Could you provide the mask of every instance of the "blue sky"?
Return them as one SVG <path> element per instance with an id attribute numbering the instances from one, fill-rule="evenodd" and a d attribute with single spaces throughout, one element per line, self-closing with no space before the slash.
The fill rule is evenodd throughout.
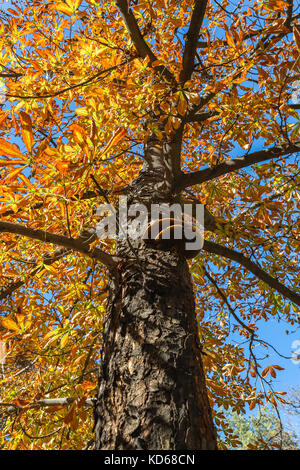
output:
<path id="1" fill-rule="evenodd" d="M 287 391 L 291 387 L 299 387 L 300 383 L 300 363 L 296 364 L 290 359 L 293 351 L 296 352 L 296 348 L 293 348 L 293 343 L 300 340 L 300 330 L 292 327 L 287 327 L 285 321 L 279 322 L 275 319 L 271 318 L 266 322 L 260 320 L 259 325 L 258 336 L 262 339 L 273 345 L 277 349 L 280 354 L 290 358 L 287 359 L 277 355 L 270 347 L 267 352 L 268 357 L 262 361 L 261 365 L 277 364 L 285 369 L 282 371 L 278 371 L 277 378 L 273 380 L 276 390 L 283 391 Z M 300 422 L 299 418 L 290 418 L 291 421 L 300 439 Z M 11 0 L 0 0 L 0 10 L 4 11 L 11 6 Z M 286 423 L 288 420 L 283 412 L 282 417 Z M 300 342 L 298 347 L 300 355 Z M 285 334 L 287 329 L 290 334 Z M 264 350 L 260 348 L 260 353 Z M 251 150 L 256 150 L 260 147 L 253 149 Z M 236 154 L 241 154 L 241 152 Z"/>

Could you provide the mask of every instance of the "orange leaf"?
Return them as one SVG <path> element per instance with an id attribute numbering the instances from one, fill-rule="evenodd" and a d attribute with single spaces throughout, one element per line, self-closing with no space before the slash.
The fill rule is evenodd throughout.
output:
<path id="1" fill-rule="evenodd" d="M 19 326 L 12 320 L 8 318 L 2 318 L 2 324 L 4 328 L 15 331 L 20 331 Z"/>
<path id="2" fill-rule="evenodd" d="M 87 135 L 85 130 L 80 126 L 76 124 L 72 124 L 69 129 L 72 131 L 75 141 L 80 145 L 84 144 L 86 140 Z"/>
<path id="3" fill-rule="evenodd" d="M 71 8 L 67 5 L 63 3 L 59 3 L 55 5 L 51 5 L 50 9 L 69 15 L 67 16 L 71 16 L 73 13 L 73 9 Z"/>
<path id="4" fill-rule="evenodd" d="M 24 160 L 24 156 L 23 155 L 20 151 L 16 145 L 10 143 L 5 140 L 0 138 L 0 142 L 1 154 L 5 156 L 12 157 L 20 158 L 23 160 Z"/>
<path id="5" fill-rule="evenodd" d="M 256 401 L 254 400 L 250 402 L 249 406 L 249 410 L 250 410 L 254 409 L 256 405 Z"/>
<path id="6" fill-rule="evenodd" d="M 62 174 L 67 174 L 69 170 L 69 167 L 70 165 L 68 161 L 57 161 L 56 163 L 55 161 L 55 166 L 58 171 Z"/>
<path id="7" fill-rule="evenodd" d="M 34 139 L 32 131 L 32 123 L 31 119 L 29 115 L 23 111 L 22 110 L 19 114 L 21 125 L 21 130 L 24 142 L 27 149 L 29 153 L 31 153 L 34 141 Z"/>
<path id="8" fill-rule="evenodd" d="M 23 161 L 19 160 L 0 160 L 0 167 L 4 167 L 12 165 L 19 165 L 24 163 Z"/>
<path id="9" fill-rule="evenodd" d="M 235 43 L 233 38 L 230 34 L 230 33 L 226 31 L 226 39 L 229 46 L 234 47 L 235 47 Z"/>
<path id="10" fill-rule="evenodd" d="M 182 116 L 186 113 L 187 107 L 187 102 L 183 94 L 181 92 L 179 95 L 179 99 L 177 109 L 178 113 Z"/>
<path id="11" fill-rule="evenodd" d="M 5 121 L 8 116 L 8 113 L 6 112 L 2 112 L 0 115 L 0 125 Z"/>
<path id="12" fill-rule="evenodd" d="M 60 348 L 63 349 L 66 345 L 68 341 L 69 335 L 69 333 L 66 333 L 62 338 L 60 342 Z"/>
<path id="13" fill-rule="evenodd" d="M 84 391 L 88 391 L 92 390 L 96 387 L 96 383 L 90 382 L 91 381 L 86 381 L 81 383 L 81 387 L 82 387 Z"/>
<path id="14" fill-rule="evenodd" d="M 118 130 L 113 136 L 105 147 L 100 154 L 101 155 L 102 155 L 107 152 L 114 146 L 124 137 L 126 133 L 126 129 L 123 127 L 121 128 L 118 129 Z"/>
<path id="15" fill-rule="evenodd" d="M 263 378 L 267 376 L 269 374 L 270 368 L 269 366 L 267 367 L 262 371 L 261 375 Z"/>

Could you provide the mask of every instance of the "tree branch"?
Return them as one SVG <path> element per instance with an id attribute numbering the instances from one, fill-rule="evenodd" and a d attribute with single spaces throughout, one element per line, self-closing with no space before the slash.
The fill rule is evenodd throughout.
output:
<path id="1" fill-rule="evenodd" d="M 248 58 L 249 61 L 253 60 L 258 52 L 260 54 L 265 54 L 266 48 L 271 44 L 273 40 L 279 40 L 281 39 L 291 32 L 293 26 L 297 21 L 300 16 L 300 14 L 297 14 L 290 19 L 289 24 L 286 24 L 286 32 L 274 34 L 273 35 L 273 31 L 265 33 L 265 27 L 253 33 L 244 36 L 244 40 L 249 38 L 258 34 L 263 34 L 263 38 L 260 42 L 259 39 L 256 46 L 250 54 Z M 193 106 L 189 114 L 188 122 L 191 122 L 194 115 L 199 111 L 207 104 L 216 96 L 217 92 L 210 91 L 212 92 L 207 92 L 202 95 L 201 100 L 199 104 Z M 229 82 L 239 77 L 243 70 L 245 66 L 245 64 L 237 67 L 227 75 L 221 79 L 225 81 L 230 78 Z M 213 63 L 211 66 L 215 66 Z"/>
<path id="2" fill-rule="evenodd" d="M 210 118 L 216 116 L 220 114 L 218 111 L 214 110 L 210 110 L 205 112 L 199 113 L 197 113 L 193 115 L 188 115 L 186 120 L 184 121 L 190 123 L 194 122 L 201 123 Z"/>
<path id="3" fill-rule="evenodd" d="M 294 292 L 287 287 L 282 284 L 278 280 L 267 273 L 255 263 L 253 262 L 247 257 L 241 253 L 229 248 L 210 241 L 205 240 L 204 242 L 203 249 L 207 252 L 219 255 L 225 258 L 230 259 L 238 263 L 243 266 L 264 282 L 294 303 L 300 306 L 300 295 Z"/>
<path id="4" fill-rule="evenodd" d="M 97 248 L 90 249 L 88 245 L 92 242 L 89 239 L 82 237 L 75 239 L 55 234 L 42 230 L 29 228 L 23 225 L 15 223 L 0 221 L 0 232 L 16 234 L 46 243 L 50 243 L 61 246 L 65 248 L 77 251 L 99 261 L 109 268 L 111 269 L 115 267 L 117 263 L 117 258 Z"/>
<path id="5" fill-rule="evenodd" d="M 43 255 L 42 259 L 43 266 L 36 263 L 34 268 L 28 274 L 29 277 L 33 277 L 42 270 L 44 265 L 51 265 L 56 261 L 60 259 L 71 252 L 71 250 L 65 250 L 64 247 L 56 250 L 53 254 L 47 254 Z M 0 300 L 2 300 L 13 293 L 16 290 L 23 286 L 26 282 L 23 277 L 12 283 L 6 286 L 0 287 Z"/>
<path id="6" fill-rule="evenodd" d="M 243 328 L 249 332 L 251 337 L 252 337 L 256 336 L 255 331 L 244 323 L 236 314 L 234 309 L 232 307 L 228 301 L 226 296 L 223 291 L 218 285 L 216 281 L 211 277 L 207 270 L 203 267 L 204 272 L 209 281 L 213 284 L 217 291 L 219 295 L 227 306 L 231 314 L 242 327 Z"/>
<path id="7" fill-rule="evenodd" d="M 42 399 L 34 403 L 31 403 L 27 405 L 24 405 L 24 408 L 40 408 L 44 407 L 61 406 L 66 406 L 72 404 L 76 399 L 72 397 L 67 398 L 58 398 L 46 399 Z M 0 407 L 4 407 L 7 408 L 8 413 L 14 412 L 18 410 L 23 408 L 15 403 L 11 402 L 11 403 L 0 402 Z M 83 405 L 93 408 L 95 399 L 91 398 L 87 398 Z"/>
<path id="8" fill-rule="evenodd" d="M 183 174 L 177 184 L 177 188 L 181 190 L 185 188 L 196 184 L 200 184 L 206 181 L 209 181 L 229 173 L 234 172 L 254 164 L 290 154 L 300 151 L 300 141 L 277 145 L 271 148 L 258 151 L 225 161 L 223 163 L 219 164 L 214 167 L 201 170 L 188 174 Z"/>
<path id="9" fill-rule="evenodd" d="M 127 30 L 138 53 L 142 58 L 149 57 L 150 65 L 157 60 L 157 58 L 143 37 L 135 17 L 129 5 L 127 0 L 116 0 L 116 4 L 119 9 Z M 153 68 L 160 73 L 168 82 L 175 84 L 176 82 L 174 77 L 172 73 L 164 66 L 160 65 Z"/>
<path id="10" fill-rule="evenodd" d="M 188 31 L 186 35 L 186 40 L 183 55 L 182 65 L 182 69 L 180 75 L 180 83 L 183 84 L 190 79 L 194 69 L 194 61 L 196 53 L 199 34 L 204 18 L 208 0 L 195 0 L 194 5 L 193 11 Z"/>

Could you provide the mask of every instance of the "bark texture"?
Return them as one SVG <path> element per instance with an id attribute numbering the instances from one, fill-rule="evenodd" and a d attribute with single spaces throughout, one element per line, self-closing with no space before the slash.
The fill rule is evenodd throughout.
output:
<path id="1" fill-rule="evenodd" d="M 96 449 L 125 450 L 161 450 L 216 449 L 216 437 L 206 390 L 195 313 L 194 295 L 186 258 L 178 246 L 159 248 L 140 240 L 120 240 L 117 253 L 123 260 L 111 277 L 110 291 L 103 333 L 103 342 L 97 402 L 95 412 Z M 178 143 L 164 146 L 155 142 L 149 142 L 145 149 L 145 162 L 139 176 L 131 184 L 129 189 L 130 201 L 147 205 L 162 201 L 172 203 L 174 191 L 173 182 L 175 176 L 174 162 L 178 153 Z"/>
<path id="2" fill-rule="evenodd" d="M 97 408 L 97 417 L 96 432 L 98 449 L 144 449 L 151 450 L 216 449 L 216 440 L 206 390 L 196 324 L 193 292 L 187 265 L 185 258 L 176 252 L 163 252 L 149 248 L 139 251 L 143 274 L 136 262 L 128 262 L 121 265 L 118 278 L 112 287 L 104 332 L 104 345 Z"/>

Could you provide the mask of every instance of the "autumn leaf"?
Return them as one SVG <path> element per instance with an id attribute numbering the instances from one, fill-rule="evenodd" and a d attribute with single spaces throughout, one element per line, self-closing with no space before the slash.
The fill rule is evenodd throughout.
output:
<path id="1" fill-rule="evenodd" d="M 270 371 L 270 367 L 269 366 L 264 369 L 263 370 L 261 373 L 261 375 L 263 378 L 267 377 Z"/>
<path id="2" fill-rule="evenodd" d="M 182 116 L 184 116 L 186 112 L 187 108 L 187 102 L 185 97 L 183 93 L 181 91 L 179 94 L 177 109 L 178 113 Z"/>
<path id="3" fill-rule="evenodd" d="M 82 2 L 82 0 L 66 0 L 66 3 L 74 10 L 72 11 L 76 11 L 78 9 Z"/>
<path id="4" fill-rule="evenodd" d="M 0 125 L 2 125 L 6 120 L 8 116 L 8 112 L 4 112 L 2 111 L 0 115 Z"/>
<path id="5" fill-rule="evenodd" d="M 69 333 L 66 333 L 66 334 L 62 336 L 60 343 L 60 348 L 63 349 L 66 345 L 68 341 L 69 337 Z"/>
<path id="6" fill-rule="evenodd" d="M 84 391 L 89 391 L 95 389 L 95 388 L 97 385 L 97 384 L 92 382 L 86 381 L 85 381 L 81 383 L 81 386 Z"/>
<path id="7" fill-rule="evenodd" d="M 18 332 L 20 332 L 20 329 L 16 322 L 8 318 L 2 318 L 1 321 L 2 325 L 4 328 Z"/>
<path id="8" fill-rule="evenodd" d="M 99 156 L 102 156 L 109 151 L 112 147 L 116 145 L 123 139 L 126 134 L 126 130 L 124 127 L 120 127 L 113 136 L 108 143 L 100 153 Z"/>
<path id="9" fill-rule="evenodd" d="M 0 153 L 3 155 L 10 157 L 19 158 L 19 159 L 24 160 L 24 156 L 23 155 L 20 151 L 16 145 L 12 144 L 1 138 L 0 139 Z M 9 160 L 7 163 L 9 164 Z"/>
<path id="10" fill-rule="evenodd" d="M 57 11 L 65 14 L 69 16 L 71 16 L 73 13 L 73 8 L 64 3 L 60 2 L 59 2 L 54 5 L 51 5 L 50 8 Z"/>
<path id="11" fill-rule="evenodd" d="M 219 434 L 218 448 L 239 448 L 240 444 L 227 420 L 231 409 L 242 415 L 259 405 L 277 403 L 283 399 L 275 388 L 281 366 L 265 363 L 273 348 L 260 337 L 260 324 L 265 323 L 272 330 L 273 318 L 281 318 L 283 332 L 296 326 L 299 310 L 299 247 L 297 227 L 300 127 L 296 98 L 299 74 L 300 33 L 296 3 L 280 0 L 242 1 L 234 11 L 219 2 L 172 2 L 164 0 L 153 2 L 59 0 L 48 2 L 32 0 L 26 11 L 17 0 L 0 24 L 2 54 L 1 58 L 0 123 L 0 347 L 1 403 L 8 404 L 20 399 L 20 413 L 8 414 L 4 427 L 0 425 L 0 445 L 5 450 L 79 450 L 89 445 L 92 433 L 91 409 L 96 393 L 100 396 L 95 409 L 97 443 L 108 428 L 112 443 L 122 437 L 113 422 L 121 422 L 137 383 L 129 377 L 145 364 L 138 391 L 144 407 L 135 407 L 140 426 L 130 435 L 131 422 L 124 425 L 128 447 L 142 439 L 147 448 L 157 438 L 157 403 L 153 404 L 151 386 L 156 387 L 164 372 L 160 352 L 173 368 L 173 385 L 162 406 L 178 417 L 182 410 L 177 389 L 184 383 L 183 395 L 189 396 L 194 389 L 195 412 L 183 417 L 182 435 L 190 432 L 193 442 L 209 442 L 209 448 L 217 447 L 214 430 Z M 185 197 L 190 197 L 189 207 L 204 209 L 204 246 L 199 250 L 187 250 L 183 241 L 175 239 L 128 243 L 118 234 L 100 240 L 94 230 L 105 217 L 99 219 L 97 207 L 108 201 L 119 212 L 119 194 L 129 202 L 145 202 L 148 209 L 159 203 L 184 205 Z M 149 410 L 151 423 L 144 434 L 144 408 Z M 160 350 L 140 347 L 144 341 Z M 92 174 L 103 193 L 91 182 Z M 291 18 L 294 37 L 287 26 Z M 158 377 L 154 385 L 147 378 Z M 197 426 L 203 417 L 204 428 Z"/>
<path id="12" fill-rule="evenodd" d="M 34 139 L 32 131 L 32 124 L 31 119 L 29 115 L 23 111 L 22 110 L 19 114 L 21 125 L 21 130 L 24 142 L 27 149 L 29 153 L 31 153 L 34 141 Z"/>

